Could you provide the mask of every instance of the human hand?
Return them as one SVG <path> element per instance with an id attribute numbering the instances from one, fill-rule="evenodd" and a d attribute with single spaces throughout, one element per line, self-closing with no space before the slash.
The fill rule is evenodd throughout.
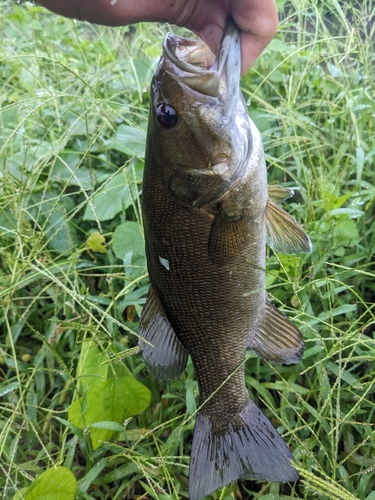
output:
<path id="1" fill-rule="evenodd" d="M 218 47 L 224 31 L 227 18 L 231 15 L 241 31 L 242 65 L 242 74 L 245 74 L 272 39 L 277 31 L 278 19 L 275 0 L 36 0 L 39 4 L 61 15 L 88 21 L 94 23 L 115 26 L 131 24 L 143 21 L 167 22 L 188 28 L 195 33 L 216 53 Z"/>

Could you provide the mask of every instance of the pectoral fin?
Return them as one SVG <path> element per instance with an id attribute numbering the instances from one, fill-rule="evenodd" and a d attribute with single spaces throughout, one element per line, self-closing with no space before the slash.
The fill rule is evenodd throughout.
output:
<path id="1" fill-rule="evenodd" d="M 255 335 L 251 340 L 248 347 L 254 351 L 262 358 L 270 361 L 289 365 L 290 364 L 298 363 L 302 358 L 304 350 L 304 343 L 302 335 L 296 326 L 290 322 L 288 318 L 269 302 L 266 302 L 265 310 L 258 327 L 258 330 Z"/>
<path id="2" fill-rule="evenodd" d="M 309 253 L 312 249 L 311 241 L 304 231 L 292 217 L 275 203 L 269 199 L 267 203 L 265 220 L 267 235 L 267 243 L 276 251 L 287 254 L 304 253 Z"/>
<path id="3" fill-rule="evenodd" d="M 208 246 L 208 253 L 210 261 L 217 264 L 223 264 L 235 256 L 242 252 L 246 244 L 247 233 L 247 229 L 241 213 L 239 216 L 233 217 L 228 216 L 221 208 L 215 218 L 211 229 Z"/>
<path id="4" fill-rule="evenodd" d="M 188 357 L 188 353 L 178 339 L 173 329 L 168 320 L 156 291 L 155 291 L 151 285 L 148 297 L 141 316 L 139 332 L 141 338 L 139 344 L 145 362 L 158 380 L 172 379 L 181 375 L 185 369 Z"/>

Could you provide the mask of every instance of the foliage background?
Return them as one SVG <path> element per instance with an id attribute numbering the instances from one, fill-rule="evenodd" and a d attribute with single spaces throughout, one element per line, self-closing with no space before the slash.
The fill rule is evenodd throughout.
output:
<path id="1" fill-rule="evenodd" d="M 196 409 L 197 387 L 191 363 L 182 379 L 164 383 L 155 382 L 136 353 L 138 320 L 148 289 L 140 206 L 149 85 L 168 26 L 148 25 L 110 29 L 61 18 L 29 3 L 19 5 L 3 0 L 0 21 L 0 235 L 0 498 L 58 498 L 43 487 L 43 474 L 61 474 L 62 499 L 170 499 L 187 498 L 188 459 Z M 300 467 L 301 481 L 293 485 L 240 481 L 209 498 L 321 499 L 375 499 L 374 308 L 375 93 L 374 74 L 375 6 L 371 0 L 341 3 L 335 0 L 278 2 L 281 17 L 280 32 L 242 83 L 250 114 L 263 134 L 270 181 L 298 188 L 287 209 L 305 227 L 315 247 L 309 256 L 268 255 L 268 288 L 275 301 L 303 331 L 307 348 L 303 361 L 295 367 L 273 366 L 250 355 L 245 369 L 250 394 L 285 437 Z"/>

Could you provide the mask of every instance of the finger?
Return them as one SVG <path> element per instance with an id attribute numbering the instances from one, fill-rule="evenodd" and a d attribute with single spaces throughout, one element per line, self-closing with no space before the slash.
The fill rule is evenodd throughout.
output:
<path id="1" fill-rule="evenodd" d="M 278 15 L 275 0 L 232 0 L 232 15 L 235 22 L 242 31 L 241 36 L 242 61 L 241 68 L 242 75 L 247 72 L 261 53 L 267 46 L 276 34 L 278 26 Z"/>
<path id="2" fill-rule="evenodd" d="M 193 30 L 206 44 L 211 50 L 215 54 L 217 54 L 220 43 L 224 33 L 225 27 L 225 23 L 221 26 L 215 24 L 211 24 L 206 26 L 202 29 L 198 31 Z"/>
<path id="3" fill-rule="evenodd" d="M 176 17 L 180 9 L 179 2 L 171 0 L 36 0 L 37 3 L 58 14 L 102 25 L 117 26 L 131 24 L 143 21 L 170 22 Z"/>

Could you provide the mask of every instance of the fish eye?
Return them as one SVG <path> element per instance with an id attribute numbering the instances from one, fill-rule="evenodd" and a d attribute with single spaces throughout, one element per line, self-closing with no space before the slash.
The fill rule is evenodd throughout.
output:
<path id="1" fill-rule="evenodd" d="M 158 123 L 162 128 L 169 129 L 173 128 L 177 122 L 177 113 L 175 109 L 167 104 L 163 103 L 158 105 L 156 109 L 156 118 Z"/>

